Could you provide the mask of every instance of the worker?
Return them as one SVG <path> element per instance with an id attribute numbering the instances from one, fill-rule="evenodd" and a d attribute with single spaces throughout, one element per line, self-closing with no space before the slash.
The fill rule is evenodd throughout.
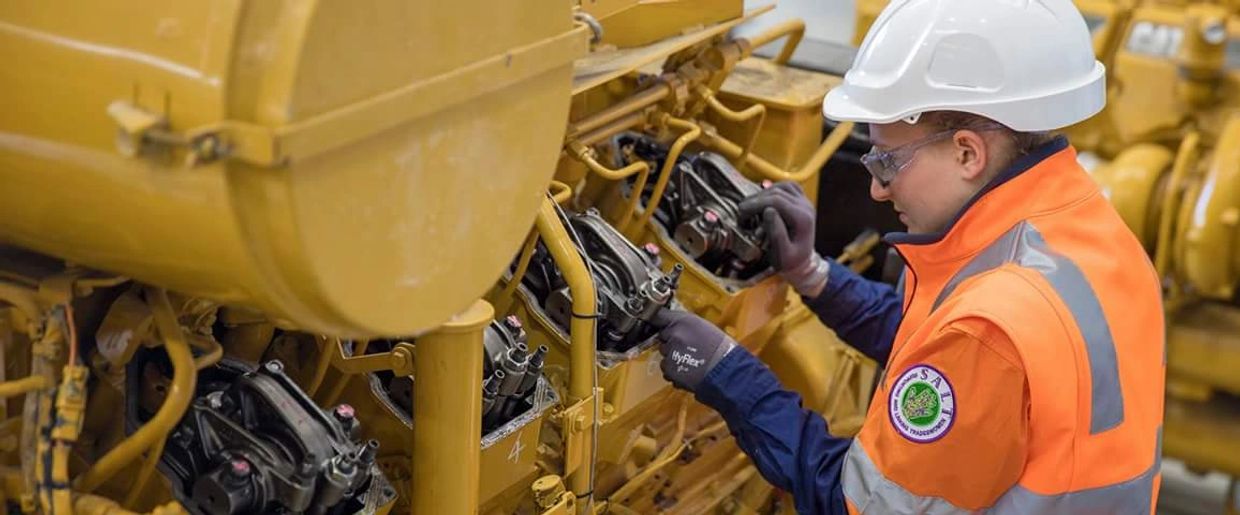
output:
<path id="1" fill-rule="evenodd" d="M 857 437 L 833 437 L 821 415 L 802 408 L 799 396 L 783 388 L 769 369 L 726 334 L 697 316 L 663 309 L 653 319 L 660 332 L 664 376 L 721 414 L 736 440 L 768 482 L 791 493 L 799 513 L 1152 513 L 1158 491 L 1165 366 L 1164 329 L 1160 282 L 1143 248 L 1082 167 L 1067 140 L 1050 132 L 1093 116 L 1105 105 L 1105 68 L 1095 59 L 1087 26 L 1070 0 L 927 0 L 892 2 L 875 21 L 842 83 L 825 97 L 823 114 L 835 120 L 868 123 L 873 147 L 861 160 L 873 177 L 870 193 L 876 201 L 891 202 L 908 231 L 885 236 L 905 260 L 904 274 L 895 287 L 865 279 L 815 253 L 815 210 L 795 184 L 778 184 L 742 202 L 741 212 L 764 218 L 774 268 L 828 327 L 884 368 Z"/>

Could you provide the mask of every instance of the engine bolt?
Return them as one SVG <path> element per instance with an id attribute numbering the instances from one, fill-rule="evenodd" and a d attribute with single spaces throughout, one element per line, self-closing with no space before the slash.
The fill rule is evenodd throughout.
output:
<path id="1" fill-rule="evenodd" d="M 355 410 L 350 404 L 340 404 L 334 408 L 333 413 L 335 415 L 336 419 L 342 422 L 350 421 L 355 418 Z"/>
<path id="2" fill-rule="evenodd" d="M 235 458 L 230 461 L 230 471 L 233 477 L 240 478 L 248 477 L 252 473 L 251 465 L 245 459 Z"/>

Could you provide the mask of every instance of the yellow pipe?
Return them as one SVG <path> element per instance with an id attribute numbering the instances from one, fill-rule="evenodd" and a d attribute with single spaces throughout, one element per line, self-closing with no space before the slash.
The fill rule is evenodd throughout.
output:
<path id="1" fill-rule="evenodd" d="M 10 282 L 0 281 L 0 300 L 9 303 L 16 307 L 24 313 L 28 320 L 38 320 L 40 316 L 40 312 L 36 298 L 36 290 L 11 283 Z"/>
<path id="2" fill-rule="evenodd" d="M 668 96 L 672 90 L 670 83 L 662 80 L 618 103 L 614 104 L 603 110 L 571 124 L 567 131 L 567 139 L 575 139 L 582 134 L 600 128 L 646 108 L 657 103 Z"/>
<path id="3" fill-rule="evenodd" d="M 0 383 L 0 399 L 5 399 L 33 391 L 48 388 L 51 383 L 47 377 L 42 375 L 32 375 L 21 379 L 13 380 Z"/>
<path id="4" fill-rule="evenodd" d="M 647 123 L 649 114 L 654 108 L 648 108 L 645 110 L 628 115 L 602 127 L 580 135 L 576 140 L 587 146 L 596 144 L 624 131 L 633 129 L 637 129 Z"/>
<path id="5" fill-rule="evenodd" d="M 752 124 L 748 141 L 741 154 L 737 159 L 743 165 L 750 154 L 765 121 L 766 109 L 763 104 L 754 104 L 742 111 L 733 111 L 716 98 L 713 92 L 704 86 L 699 85 L 696 90 L 712 109 L 726 120 L 736 123 L 746 123 L 756 118 L 756 122 Z"/>
<path id="6" fill-rule="evenodd" d="M 1178 209 L 1178 202 L 1182 196 L 1180 192 L 1190 168 L 1196 161 L 1196 156 L 1200 139 L 1200 134 L 1193 130 L 1182 141 L 1175 159 L 1167 187 L 1162 202 L 1159 223 L 1158 236 L 1156 241 L 1154 265 L 1160 279 L 1166 276 L 1171 249 L 1173 221 L 1177 215 Z"/>
<path id="7" fill-rule="evenodd" d="M 322 383 L 330 366 L 332 358 L 337 348 L 340 344 L 339 339 L 331 338 L 324 336 L 315 336 L 316 340 L 320 343 L 320 352 L 314 373 L 310 381 L 304 389 L 305 393 L 309 396 L 313 397 Z"/>
<path id="8" fill-rule="evenodd" d="M 648 224 L 658 205 L 670 179 L 671 172 L 680 155 L 688 144 L 698 139 L 703 133 L 702 129 L 694 123 L 663 114 L 662 121 L 668 125 L 685 131 L 674 141 L 666 157 L 657 179 L 651 196 L 637 224 L 633 227 L 633 231 L 640 231 Z"/>
<path id="9" fill-rule="evenodd" d="M 538 241 L 538 232 L 532 229 L 527 237 L 519 256 L 517 266 L 510 279 L 496 297 L 494 304 L 498 313 L 507 313 L 514 297 L 515 293 L 528 269 L 534 251 Z"/>
<path id="10" fill-rule="evenodd" d="M 187 342 L 169 302 L 166 290 L 152 288 L 147 290 L 147 297 L 154 316 L 155 324 L 173 367 L 173 377 L 164 402 L 154 416 L 130 436 L 109 451 L 75 481 L 75 489 L 85 492 L 93 491 L 159 441 L 166 439 L 168 434 L 184 414 L 191 401 L 197 377 L 197 370 Z"/>
<path id="11" fill-rule="evenodd" d="M 569 402 L 574 403 L 592 396 L 594 392 L 596 349 L 595 335 L 596 293 L 593 280 L 582 258 L 559 219 L 555 205 L 548 198 L 541 206 L 536 219 L 536 228 L 568 284 L 572 300 L 572 319 L 570 325 Z M 570 478 L 571 490 L 580 499 L 585 497 L 578 507 L 583 510 L 592 511 L 593 463 L 592 459 L 586 463 L 587 471 L 576 471 Z M 582 433 L 582 447 L 593 449 L 598 420 L 595 416 L 593 429 Z"/>
<path id="12" fill-rule="evenodd" d="M 326 395 L 319 404 L 323 406 L 331 406 L 335 404 L 353 375 L 339 369 L 339 379 L 333 384 L 332 389 L 328 391 Z M 365 354 L 370 342 L 370 339 L 361 339 L 355 341 L 352 356 L 361 356 Z"/>
<path id="13" fill-rule="evenodd" d="M 73 512 L 82 515 L 140 515 L 142 514 L 125 509 L 112 500 L 99 496 L 78 493 L 74 494 L 73 507 Z M 187 513 L 179 503 L 173 501 L 152 510 L 148 515 L 181 515 Z"/>
<path id="14" fill-rule="evenodd" d="M 843 122 L 836 126 L 811 157 L 795 172 L 786 171 L 753 154 L 749 154 L 745 158 L 748 165 L 768 179 L 774 181 L 786 181 L 801 182 L 807 179 L 820 170 L 826 162 L 848 138 L 854 126 L 854 122 Z M 715 133 L 706 133 L 702 141 L 730 159 L 738 159 L 742 154 L 743 148 Z"/>
<path id="15" fill-rule="evenodd" d="M 550 183 L 549 191 L 554 201 L 558 204 L 562 205 L 570 199 L 572 195 L 572 188 L 564 182 L 553 180 Z"/>
<path id="16" fill-rule="evenodd" d="M 457 315 L 433 332 L 417 339 L 415 350 L 415 370 L 416 384 L 413 395 L 412 509 L 414 514 L 447 513 L 473 513 L 477 512 L 480 478 L 481 427 L 483 331 L 494 316 L 493 306 L 479 299 L 464 312 Z"/>
<path id="17" fill-rule="evenodd" d="M 788 39 L 780 52 L 772 61 L 777 64 L 784 65 L 789 61 L 802 39 L 805 31 L 805 22 L 800 19 L 791 19 L 775 25 L 763 32 L 748 39 L 751 49 L 757 49 L 787 35 Z"/>
<path id="18" fill-rule="evenodd" d="M 223 346 L 213 338 L 209 337 L 196 337 L 190 339 L 191 345 L 206 352 L 194 360 L 195 369 L 200 371 L 215 365 L 223 358 Z"/>
<path id="19" fill-rule="evenodd" d="M 152 448 L 148 451 L 140 469 L 124 500 L 123 505 L 131 507 L 137 502 L 139 497 L 154 471 L 161 457 L 165 444 L 165 440 L 158 440 Z"/>
<path id="20" fill-rule="evenodd" d="M 595 329 L 596 295 L 593 280 L 585 264 L 559 218 L 555 206 L 546 200 L 539 210 L 536 220 L 536 228 L 568 284 L 572 298 L 573 317 L 570 326 L 570 378 L 569 393 L 570 401 L 578 401 L 592 395 L 596 348 L 594 334 Z"/>
<path id="21" fill-rule="evenodd" d="M 605 167 L 597 161 L 595 153 L 591 148 L 576 141 L 571 141 L 567 146 L 571 156 L 584 164 L 592 171 L 603 178 L 609 180 L 622 180 L 637 174 L 633 189 L 623 211 L 618 217 L 615 224 L 618 231 L 625 232 L 640 200 L 642 190 L 647 182 L 651 166 L 646 161 L 638 159 L 618 170 Z"/>

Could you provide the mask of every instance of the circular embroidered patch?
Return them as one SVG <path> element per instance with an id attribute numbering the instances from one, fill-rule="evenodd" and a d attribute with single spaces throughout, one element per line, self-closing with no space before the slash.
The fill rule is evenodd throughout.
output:
<path id="1" fill-rule="evenodd" d="M 892 424 L 897 431 L 908 440 L 918 443 L 929 443 L 942 438 L 950 429 L 954 422 L 956 409 L 954 391 L 946 376 L 930 365 L 918 364 L 907 369 L 895 382 L 889 394 L 889 416 Z"/>

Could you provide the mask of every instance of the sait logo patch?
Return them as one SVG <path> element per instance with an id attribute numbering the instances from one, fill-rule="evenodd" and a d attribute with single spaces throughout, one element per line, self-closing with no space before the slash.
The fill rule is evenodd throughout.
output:
<path id="1" fill-rule="evenodd" d="M 894 428 L 905 438 L 916 443 L 928 443 L 940 439 L 951 429 L 956 415 L 955 396 L 954 391 L 947 377 L 935 368 L 924 364 L 918 364 L 909 368 L 899 376 L 889 393 L 888 410 L 890 420 Z"/>

